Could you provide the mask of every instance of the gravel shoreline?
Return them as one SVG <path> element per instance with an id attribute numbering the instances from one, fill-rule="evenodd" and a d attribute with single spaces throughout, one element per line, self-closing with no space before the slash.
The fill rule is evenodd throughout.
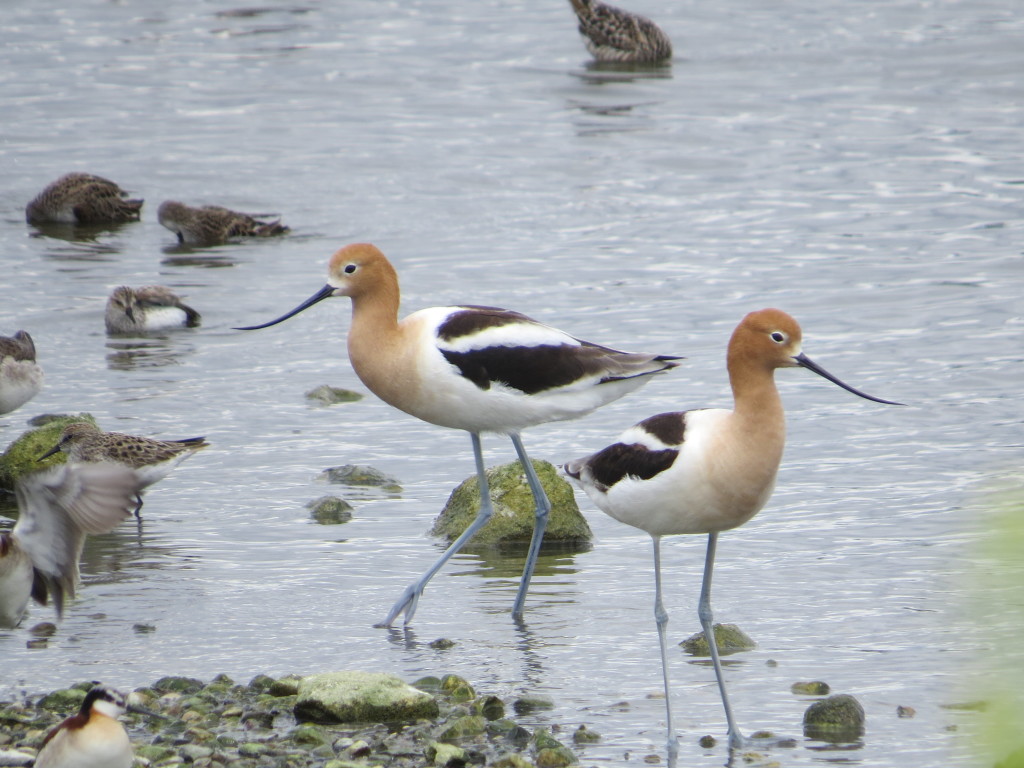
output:
<path id="1" fill-rule="evenodd" d="M 414 721 L 385 723 L 316 723 L 299 721 L 293 712 L 301 677 L 272 678 L 262 674 L 241 685 L 221 674 L 208 683 L 185 677 L 166 677 L 131 693 L 128 702 L 164 716 L 159 718 L 129 712 L 122 720 L 134 746 L 137 766 L 215 768 L 231 765 L 240 768 L 409 768 L 424 766 L 492 766 L 496 768 L 557 768 L 579 762 L 578 754 L 563 742 L 579 744 L 600 740 L 598 735 L 583 726 L 569 735 L 540 728 L 531 730 L 516 722 L 516 718 L 553 706 L 546 697 L 521 697 L 512 702 L 509 713 L 500 697 L 478 694 L 468 682 L 454 675 L 422 678 L 411 685 L 435 697 L 439 716 Z M 0 765 L 28 765 L 50 729 L 77 711 L 91 683 L 83 683 L 22 702 L 0 702 Z"/>

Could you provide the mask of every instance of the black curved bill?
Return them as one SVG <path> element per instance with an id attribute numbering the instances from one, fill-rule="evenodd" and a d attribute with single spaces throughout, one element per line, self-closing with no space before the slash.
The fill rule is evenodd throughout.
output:
<path id="1" fill-rule="evenodd" d="M 799 366 L 803 367 L 834 383 L 846 390 L 865 399 L 879 403 L 897 405 L 904 405 L 904 404 L 875 397 L 867 394 L 847 384 L 828 372 L 802 353 L 794 357 Z"/>
<path id="2" fill-rule="evenodd" d="M 332 296 L 335 288 L 328 284 L 319 291 L 297 307 L 274 320 L 262 324 L 245 327 L 236 327 L 235 330 L 253 330 L 265 328 L 280 323 L 301 312 L 319 302 Z"/>

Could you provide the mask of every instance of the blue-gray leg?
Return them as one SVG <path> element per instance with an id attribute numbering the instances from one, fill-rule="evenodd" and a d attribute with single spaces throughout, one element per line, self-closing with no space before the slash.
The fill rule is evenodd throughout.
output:
<path id="1" fill-rule="evenodd" d="M 536 505 L 534 529 L 518 592 L 513 605 L 512 613 L 515 618 L 521 617 L 530 582 L 535 568 L 551 509 L 551 505 L 521 441 L 520 435 L 513 432 L 510 436 L 518 456 Z"/>
<path id="2" fill-rule="evenodd" d="M 655 600 L 654 611 L 659 639 L 665 693 L 666 715 L 668 734 L 667 748 L 668 752 L 668 762 L 670 766 L 675 764 L 678 754 L 678 740 L 674 730 L 671 706 L 671 692 L 668 669 L 667 641 L 666 636 L 667 632 L 668 616 L 662 601 L 662 595 L 660 565 L 660 536 L 652 536 L 653 542 L 655 581 Z"/>
<path id="3" fill-rule="evenodd" d="M 713 567 L 717 542 L 718 533 L 710 533 L 709 537 L 702 585 L 698 607 L 698 615 L 706 637 L 708 641 L 714 668 L 727 720 L 730 747 L 738 748 L 744 746 L 745 740 L 735 723 L 729 702 L 713 629 L 713 616 L 710 597 Z"/>
<path id="4" fill-rule="evenodd" d="M 407 588 L 391 609 L 386 618 L 374 626 L 383 627 L 390 626 L 399 615 L 405 612 L 404 624 L 408 624 L 412 619 L 420 596 L 429 581 L 446 562 L 463 547 L 468 540 L 487 523 L 493 513 L 485 471 L 480 437 L 478 433 L 470 433 L 472 442 L 480 492 L 480 509 L 475 519 L 467 528 L 433 565 L 415 582 Z"/>

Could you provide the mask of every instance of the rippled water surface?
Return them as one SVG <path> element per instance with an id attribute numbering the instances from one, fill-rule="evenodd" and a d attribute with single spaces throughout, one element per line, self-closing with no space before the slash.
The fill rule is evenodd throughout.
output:
<path id="1" fill-rule="evenodd" d="M 664 751 L 649 542 L 578 498 L 596 534 L 590 552 L 542 556 L 522 627 L 509 617 L 523 555 L 463 554 L 432 581 L 409 632 L 373 629 L 400 592 L 441 551 L 427 531 L 451 489 L 473 471 L 468 436 L 417 422 L 374 399 L 322 408 L 302 396 L 321 383 L 364 391 L 346 360 L 347 301 L 327 302 L 276 328 L 246 335 L 231 328 L 277 317 L 322 286 L 326 258 L 345 242 L 372 240 L 392 258 L 402 276 L 404 309 L 457 302 L 511 306 L 588 339 L 620 347 L 686 355 L 684 366 L 579 422 L 542 426 L 525 434 L 532 454 L 558 463 L 601 447 L 631 422 L 660 411 L 730 403 L 722 353 L 731 330 L 746 311 L 774 304 L 802 321 L 806 353 L 855 386 L 911 405 L 903 409 L 864 402 L 801 370 L 778 373 L 789 416 L 789 444 L 774 498 L 755 520 L 721 537 L 715 587 L 717 619 L 737 623 L 758 641 L 757 650 L 728 658 L 727 674 L 741 726 L 798 737 L 797 747 L 772 754 L 782 766 L 841 761 L 863 766 L 972 765 L 976 750 L 965 737 L 977 715 L 944 706 L 984 695 L 968 681 L 973 661 L 996 655 L 991 626 L 1013 595 L 970 590 L 989 489 L 1012 482 L 1021 465 L 1022 255 L 1024 24 L 1014 1 L 632 3 L 671 32 L 678 52 L 670 68 L 624 73 L 590 66 L 566 2 L 314 2 L 239 10 L 228 3 L 32 2 L 7 8 L 0 30 L 0 254 L 3 270 L 0 334 L 23 328 L 33 334 L 48 381 L 36 400 L 0 420 L 5 445 L 38 413 L 91 411 L 106 429 L 171 438 L 205 434 L 213 445 L 149 491 L 141 530 L 131 524 L 88 543 L 80 595 L 46 649 L 26 649 L 27 627 L 53 614 L 35 606 L 23 628 L 0 634 L 0 694 L 33 693 L 91 678 L 131 688 L 172 672 L 205 678 L 360 668 L 416 676 L 458 672 L 488 694 L 550 694 L 557 706 L 537 720 L 569 731 L 584 722 L 605 738 L 579 752 L 584 764 L 620 764 Z M 48 182 L 73 169 L 108 176 L 147 201 L 141 222 L 100 232 L 39 231 L 24 224 L 23 205 Z M 179 249 L 154 214 L 166 198 L 282 215 L 289 237 L 193 251 Z M 115 285 L 169 284 L 204 315 L 201 328 L 146 340 L 106 338 L 102 305 Z M 674 651 L 672 666 L 682 765 L 723 765 L 726 748 L 700 749 L 697 738 L 726 731 L 710 667 Z M 790 694 L 791 682 L 818 679 L 857 697 L 868 714 L 864 740 L 840 749 L 800 738 L 805 699 Z M 351 495 L 356 517 L 340 527 L 314 524 L 303 504 L 332 490 L 316 479 L 324 467 L 369 463 L 401 479 L 402 493 Z M 693 536 L 665 542 L 666 598 L 674 641 L 694 633 L 704 540 Z M 489 463 L 512 459 L 507 439 L 484 439 Z M 456 640 L 447 652 L 428 647 L 439 636 Z M 896 717 L 897 705 L 916 708 L 914 719 Z"/>

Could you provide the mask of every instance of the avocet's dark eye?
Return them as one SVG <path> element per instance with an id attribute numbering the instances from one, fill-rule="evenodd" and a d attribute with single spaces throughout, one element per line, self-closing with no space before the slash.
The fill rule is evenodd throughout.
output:
<path id="1" fill-rule="evenodd" d="M 351 274 L 355 272 L 357 268 L 356 264 L 351 263 L 344 266 L 344 272 L 347 274 Z"/>
<path id="2" fill-rule="evenodd" d="M 786 335 L 781 332 L 777 331 L 770 334 L 772 340 L 778 343 L 783 343 L 786 339 Z"/>

